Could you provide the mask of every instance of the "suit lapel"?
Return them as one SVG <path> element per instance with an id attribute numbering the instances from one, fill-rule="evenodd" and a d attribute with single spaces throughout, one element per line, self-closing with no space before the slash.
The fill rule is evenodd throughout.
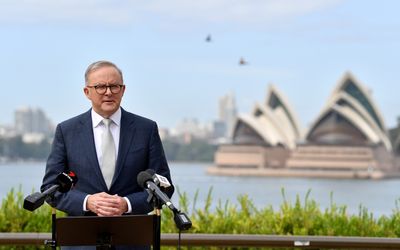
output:
<path id="1" fill-rule="evenodd" d="M 117 179 L 121 172 L 127 155 L 129 151 L 130 145 L 132 145 L 132 142 L 136 132 L 136 129 L 133 116 L 129 115 L 126 111 L 121 108 L 122 113 L 121 116 L 120 138 L 119 143 L 119 150 L 117 158 L 116 168 L 111 187 Z"/>
<path id="2" fill-rule="evenodd" d="M 107 187 L 102 174 L 98 160 L 95 145 L 91 115 L 91 110 L 87 111 L 81 119 L 81 126 L 79 139 L 83 154 L 88 158 L 89 164 L 88 168 L 91 168 L 95 174 L 97 178 L 95 179 L 99 180 L 103 188 L 107 189 Z"/>

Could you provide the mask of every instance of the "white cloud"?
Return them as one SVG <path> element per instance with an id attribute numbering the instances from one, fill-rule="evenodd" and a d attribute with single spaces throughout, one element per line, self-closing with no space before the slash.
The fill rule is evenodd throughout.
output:
<path id="1" fill-rule="evenodd" d="M 291 18 L 301 15 L 307 14 L 325 9 L 341 3 L 343 0 L 254 0 L 208 0 L 196 1 L 174 0 L 170 1 L 154 0 L 148 2 L 146 8 L 151 11 L 175 18 L 197 21 L 223 22 L 254 23 L 262 23 L 274 21 L 282 19 Z"/>
<path id="2" fill-rule="evenodd" d="M 17 23 L 58 22 L 67 22 L 78 23 L 83 22 L 118 23 L 124 23 L 128 22 L 132 19 L 129 9 L 129 1 L 124 2 L 104 0 L 86 0 L 82 1 L 78 0 L 6 0 L 0 0 L 1 7 L 0 10 L 0 20 L 4 22 Z"/>
<path id="3" fill-rule="evenodd" d="M 3 22 L 15 22 L 19 23 L 34 22 L 68 22 L 77 23 L 81 22 L 119 24 L 130 23 L 139 19 L 144 18 L 148 20 L 163 20 L 197 22 L 216 22 L 253 23 L 267 25 L 272 23 L 278 20 L 287 19 L 325 9 L 339 4 L 343 0 L 222 0 L 206 0 L 198 1 L 176 0 L 149 0 L 145 1 L 133 0 L 117 1 L 109 0 L 9 0 L 0 0 L 0 20 Z"/>

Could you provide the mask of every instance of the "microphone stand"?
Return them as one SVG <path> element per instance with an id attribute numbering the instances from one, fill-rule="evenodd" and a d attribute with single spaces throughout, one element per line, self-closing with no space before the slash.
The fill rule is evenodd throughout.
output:
<path id="1" fill-rule="evenodd" d="M 52 210 L 51 220 L 52 224 L 51 226 L 52 230 L 52 239 L 50 240 L 45 240 L 45 245 L 50 246 L 52 250 L 56 250 L 57 249 L 56 234 L 56 213 L 57 209 L 54 207 L 51 208 Z M 49 193 L 49 199 L 54 199 L 55 189 L 53 192 Z"/>
<path id="2" fill-rule="evenodd" d="M 56 218 L 56 208 L 52 207 L 52 239 L 50 240 L 45 240 L 45 245 L 50 246 L 52 250 L 56 250 Z"/>
<path id="3" fill-rule="evenodd" d="M 148 203 L 152 202 L 154 205 L 154 213 L 155 219 L 153 223 L 154 233 L 153 237 L 154 241 L 153 250 L 160 250 L 161 242 L 161 218 L 162 202 L 149 190 L 147 190 L 149 195 L 147 201 Z"/>
<path id="4" fill-rule="evenodd" d="M 74 185 L 78 180 L 74 172 L 70 171 L 67 173 L 63 172 L 58 175 L 56 179 L 58 184 L 52 186 L 46 190 L 42 193 L 38 192 L 28 196 L 24 199 L 23 208 L 30 211 L 33 211 L 39 207 L 44 203 L 46 199 L 54 199 L 54 196 L 57 191 L 64 193 L 69 191 Z M 56 237 L 56 208 L 52 207 L 52 240 L 45 240 L 43 244 L 50 246 L 54 250 L 56 250 L 56 244 L 57 246 Z"/>
<path id="5" fill-rule="evenodd" d="M 158 250 L 160 249 L 161 243 L 161 215 L 162 207 L 163 203 L 162 202 L 153 192 L 148 189 L 147 188 L 148 196 L 147 201 L 148 203 L 152 202 L 154 206 L 154 213 L 156 217 L 155 218 L 153 227 L 154 229 L 154 244 L 153 249 Z M 179 231 L 178 249 L 180 249 L 180 235 L 182 230 L 187 230 L 192 227 L 192 223 L 189 217 L 183 212 L 177 209 L 173 210 L 175 224 Z"/>

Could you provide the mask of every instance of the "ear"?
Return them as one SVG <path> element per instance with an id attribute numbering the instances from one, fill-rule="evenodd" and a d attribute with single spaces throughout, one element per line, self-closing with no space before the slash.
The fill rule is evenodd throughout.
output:
<path id="1" fill-rule="evenodd" d="M 84 93 L 89 100 L 91 99 L 89 95 L 89 89 L 86 87 L 83 88 Z"/>
<path id="2" fill-rule="evenodd" d="M 124 85 L 123 84 L 122 88 L 121 92 L 122 90 L 122 95 L 120 96 L 123 96 L 126 88 L 126 85 Z"/>

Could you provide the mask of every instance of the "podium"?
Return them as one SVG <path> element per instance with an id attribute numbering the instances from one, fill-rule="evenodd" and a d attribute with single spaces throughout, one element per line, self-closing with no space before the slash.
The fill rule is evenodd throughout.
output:
<path id="1" fill-rule="evenodd" d="M 97 249 L 109 249 L 110 246 L 124 245 L 141 246 L 153 246 L 153 249 L 160 250 L 160 238 L 159 217 L 156 215 L 126 215 L 124 216 L 103 217 L 91 216 L 77 216 L 57 218 L 56 221 L 56 246 L 97 246 Z"/>

